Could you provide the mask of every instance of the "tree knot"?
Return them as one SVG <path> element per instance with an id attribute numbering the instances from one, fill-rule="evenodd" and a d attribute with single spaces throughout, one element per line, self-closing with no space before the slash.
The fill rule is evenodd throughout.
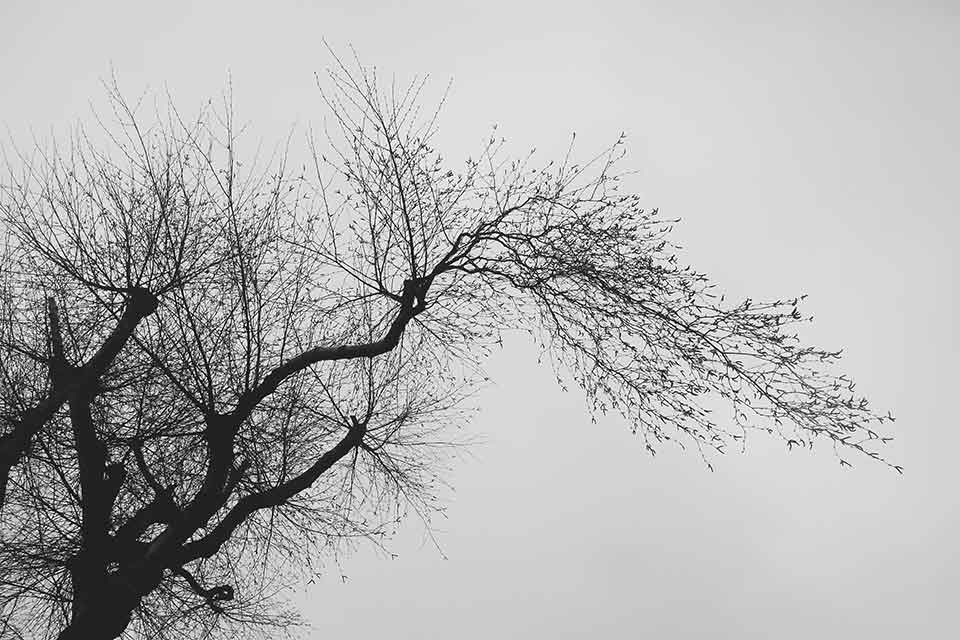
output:
<path id="1" fill-rule="evenodd" d="M 152 314 L 157 308 L 159 304 L 159 300 L 155 294 L 143 287 L 131 287 L 127 293 L 127 301 L 133 311 L 139 316 L 146 317 Z"/>

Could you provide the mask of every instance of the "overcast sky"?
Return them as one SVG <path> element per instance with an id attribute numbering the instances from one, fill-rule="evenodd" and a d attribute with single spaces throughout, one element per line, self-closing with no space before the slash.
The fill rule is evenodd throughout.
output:
<path id="1" fill-rule="evenodd" d="M 220 93 L 230 72 L 240 119 L 267 142 L 283 137 L 293 123 L 319 122 L 323 114 L 313 75 L 332 63 L 320 39 L 343 51 L 352 43 L 365 61 L 399 77 L 430 72 L 434 98 L 454 79 L 438 139 L 453 163 L 477 152 L 492 123 L 520 150 L 536 145 L 541 159 L 560 153 L 574 129 L 585 153 L 629 134 L 634 189 L 669 216 L 684 219 L 677 232 L 686 260 L 734 296 L 775 297 L 809 293 L 807 308 L 817 319 L 804 336 L 822 346 L 845 349 L 844 367 L 878 408 L 895 413 L 897 439 L 887 453 L 906 475 L 864 462 L 845 470 L 828 449 L 788 453 L 780 442 L 753 436 L 745 453 L 719 458 L 711 474 L 697 456 L 667 449 L 652 459 L 618 418 L 589 422 L 580 394 L 560 392 L 531 346 L 513 339 L 489 363 L 495 384 L 476 398 L 483 410 L 471 428 L 485 440 L 455 465 L 447 519 L 436 524 L 445 560 L 413 521 L 393 543 L 394 560 L 364 546 L 300 595 L 317 638 L 717 638 L 943 638 L 958 627 L 956 605 L 960 592 L 957 396 L 957 269 L 960 82 L 960 9 L 952 2 L 736 2 L 426 2 L 57 2 L 3 0 L 0 6 L 0 124 L 19 142 L 90 115 L 90 103 L 104 103 L 100 81 L 113 67 L 128 94 L 166 87 L 185 112 Z"/>

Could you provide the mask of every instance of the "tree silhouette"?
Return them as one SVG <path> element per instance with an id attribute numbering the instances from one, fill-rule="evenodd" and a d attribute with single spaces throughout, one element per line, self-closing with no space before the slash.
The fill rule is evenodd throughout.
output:
<path id="1" fill-rule="evenodd" d="M 564 158 L 545 164 L 504 158 L 503 141 L 492 135 L 476 158 L 453 170 L 431 145 L 438 117 L 420 110 L 422 83 L 383 86 L 369 69 L 338 64 L 321 95 L 333 118 L 320 141 L 310 136 L 309 162 L 293 170 L 286 145 L 271 156 L 240 159 L 231 99 L 188 122 L 171 106 L 149 123 L 111 84 L 112 123 L 12 162 L 3 192 L 0 302 L 0 636 L 77 638 L 226 636 L 289 624 L 296 618 L 275 597 L 322 553 L 355 538 L 381 539 L 410 510 L 425 517 L 435 508 L 437 475 L 466 415 L 461 403 L 482 379 L 482 358 L 507 330 L 528 329 L 559 371 L 583 388 L 592 412 L 620 412 L 651 451 L 668 440 L 694 446 L 705 459 L 757 428 L 782 437 L 789 447 L 829 443 L 845 465 L 851 453 L 880 459 L 875 447 L 886 440 L 873 427 L 892 418 L 875 414 L 829 366 L 840 354 L 802 345 L 795 334 L 799 299 L 727 304 L 704 275 L 680 264 L 668 236 L 673 223 L 620 190 L 623 139 L 584 164 L 573 161 L 573 143 Z M 732 414 L 715 418 L 718 397 Z"/>

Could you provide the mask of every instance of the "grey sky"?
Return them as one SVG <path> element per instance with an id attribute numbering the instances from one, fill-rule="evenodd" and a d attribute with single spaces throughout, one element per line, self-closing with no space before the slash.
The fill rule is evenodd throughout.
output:
<path id="1" fill-rule="evenodd" d="M 455 2 L 4 2 L 0 7 L 0 121 L 19 142 L 88 115 L 90 102 L 103 104 L 99 80 L 113 68 L 128 93 L 166 86 L 186 112 L 220 91 L 230 70 L 239 112 L 256 137 L 275 141 L 294 123 L 319 122 L 323 112 L 312 74 L 331 63 L 320 38 L 342 51 L 352 42 L 364 60 L 401 77 L 430 72 L 437 97 L 451 76 L 455 82 L 441 121 L 440 139 L 452 163 L 477 150 L 493 122 L 519 152 L 535 145 L 544 160 L 560 152 L 574 129 L 585 154 L 628 132 L 636 176 L 630 186 L 669 215 L 684 218 L 677 231 L 689 263 L 712 275 L 731 296 L 774 297 L 810 293 L 806 309 L 818 317 L 804 337 L 825 347 L 845 347 L 845 368 L 874 403 L 899 417 L 889 457 L 907 468 L 904 477 L 866 461 L 842 470 L 828 449 L 788 454 L 781 443 L 754 436 L 746 454 L 720 457 L 711 474 L 695 454 L 666 449 L 654 459 L 615 417 L 590 424 L 579 393 L 562 394 L 529 345 L 513 340 L 489 362 L 495 384 L 476 399 L 484 409 L 471 428 L 486 439 L 453 467 L 448 519 L 436 523 L 444 561 L 414 521 L 395 539 L 393 561 L 364 546 L 300 596 L 320 638 L 635 638 L 942 638 L 958 627 L 953 609 L 960 593 L 960 514 L 956 457 L 960 444 L 953 402 L 958 383 L 956 238 L 960 157 L 960 10 L 949 2 L 833 3 Z"/>

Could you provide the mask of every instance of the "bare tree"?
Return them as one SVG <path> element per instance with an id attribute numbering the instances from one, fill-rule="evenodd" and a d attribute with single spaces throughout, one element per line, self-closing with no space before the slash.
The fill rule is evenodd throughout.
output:
<path id="1" fill-rule="evenodd" d="M 558 370 L 583 388 L 593 412 L 619 411 L 651 450 L 667 440 L 694 446 L 706 460 L 756 427 L 783 438 L 789 447 L 829 443 L 845 465 L 851 453 L 880 459 L 875 446 L 887 440 L 873 427 L 887 421 L 853 393 L 853 383 L 829 369 L 839 354 L 802 345 L 796 335 L 799 299 L 727 304 L 704 275 L 680 264 L 669 238 L 672 223 L 619 189 L 623 140 L 583 164 L 567 156 L 545 165 L 503 158 L 503 141 L 491 136 L 476 158 L 453 170 L 432 146 L 437 117 L 420 111 L 422 83 L 383 86 L 372 70 L 339 65 L 329 73 L 323 98 L 333 118 L 320 141 L 310 136 L 310 162 L 292 169 L 287 145 L 268 156 L 240 160 L 231 99 L 188 122 L 172 106 L 150 122 L 111 85 L 112 117 L 94 135 L 79 131 L 68 143 L 11 158 L 0 211 L 5 240 L 0 261 L 0 636 L 18 638 L 196 637 L 286 626 L 296 619 L 276 599 L 313 559 L 359 537 L 380 540 L 410 510 L 426 518 L 436 508 L 438 475 L 465 415 L 462 403 L 482 378 L 482 358 L 507 330 L 530 329 Z M 732 414 L 716 419 L 709 398 L 721 398 Z"/>

